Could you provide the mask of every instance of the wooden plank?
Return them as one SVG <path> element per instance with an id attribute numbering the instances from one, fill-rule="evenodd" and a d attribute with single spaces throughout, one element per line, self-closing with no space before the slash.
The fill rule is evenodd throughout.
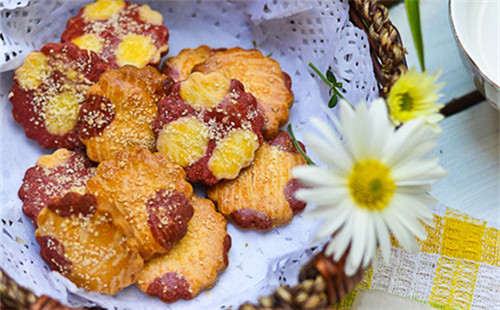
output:
<path id="1" fill-rule="evenodd" d="M 443 132 L 438 139 L 438 147 L 432 155 L 440 157 L 440 163 L 450 173 L 447 177 L 435 184 L 431 194 L 444 204 L 481 219 L 500 222 L 499 181 L 499 164 L 500 160 L 499 145 L 499 112 L 485 101 L 479 104 L 447 118 L 441 124 Z M 442 67 L 443 72 L 440 81 L 447 83 L 442 90 L 443 96 L 440 101 L 444 103 L 472 92 L 475 88 L 460 59 L 451 28 L 448 15 L 448 1 L 442 1 L 422 0 L 421 5 L 422 31 L 424 38 L 425 59 L 428 71 L 432 72 Z M 407 58 L 409 66 L 419 66 L 406 17 L 406 12 L 403 4 L 399 4 L 391 8 L 389 16 L 400 32 L 403 42 L 409 53 Z"/>
<path id="2" fill-rule="evenodd" d="M 458 209 L 475 217 L 500 223 L 499 214 L 499 155 L 499 113 L 485 101 L 480 104 L 446 119 L 441 123 L 443 132 L 438 139 L 438 147 L 433 156 L 439 156 L 441 165 L 449 172 L 448 176 L 434 185 L 431 194 L 444 204 L 450 207 Z"/>

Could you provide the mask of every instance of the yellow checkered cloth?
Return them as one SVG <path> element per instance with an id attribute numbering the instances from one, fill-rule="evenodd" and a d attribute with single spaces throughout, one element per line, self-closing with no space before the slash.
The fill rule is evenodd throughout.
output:
<path id="1" fill-rule="evenodd" d="M 369 289 L 378 290 L 427 303 L 436 309 L 500 309 L 500 232 L 498 224 L 476 219 L 452 209 L 442 206 L 433 207 L 435 228 L 427 226 L 428 238 L 420 242 L 421 252 L 417 253 L 410 253 L 401 248 L 394 239 L 389 267 L 381 262 L 374 268 L 367 270 L 362 281 L 358 286 L 337 308 L 342 309 L 349 309 L 359 289 Z"/>

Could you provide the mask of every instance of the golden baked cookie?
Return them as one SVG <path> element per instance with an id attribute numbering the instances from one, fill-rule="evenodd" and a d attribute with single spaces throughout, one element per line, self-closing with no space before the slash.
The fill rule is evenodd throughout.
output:
<path id="1" fill-rule="evenodd" d="M 135 240 L 127 238 L 130 233 L 124 224 L 114 220 L 109 213 L 101 209 L 102 202 L 98 201 L 93 195 L 87 194 L 81 195 L 77 193 L 70 192 L 63 197 L 53 201 L 41 211 L 38 217 L 38 228 L 35 233 L 36 240 L 40 245 L 40 255 L 47 262 L 51 269 L 59 272 L 77 285 L 88 291 L 95 291 L 111 295 L 132 284 L 138 271 L 143 267 L 143 260 L 139 254 Z"/>
<path id="2" fill-rule="evenodd" d="M 87 182 L 87 191 L 98 198 L 115 206 L 117 213 L 127 221 L 132 229 L 134 238 L 138 241 L 140 254 L 146 261 L 155 255 L 168 252 L 174 244 L 186 234 L 188 222 L 194 213 L 190 201 L 193 191 L 192 187 L 185 179 L 185 173 L 181 167 L 173 163 L 164 155 L 160 153 L 152 153 L 144 149 L 133 152 L 121 152 L 113 159 L 102 162 L 98 166 L 96 175 Z"/>
<path id="3" fill-rule="evenodd" d="M 112 158 L 120 151 L 133 151 L 143 148 L 154 152 L 156 137 L 151 126 L 157 115 L 157 102 L 170 91 L 173 82 L 171 78 L 158 72 L 155 68 L 149 66 L 141 69 L 131 66 L 126 66 L 117 70 L 109 71 L 102 75 L 98 82 L 88 89 L 86 100 L 80 111 L 79 119 L 82 124 L 80 132 L 80 137 L 87 148 L 87 154 L 91 160 L 98 162 Z"/>
<path id="4" fill-rule="evenodd" d="M 269 142 L 264 142 L 257 152 L 254 162 L 250 167 L 246 169 L 234 180 L 221 182 L 207 189 L 207 197 L 215 202 L 219 211 L 236 225 L 242 228 L 253 228 L 262 230 L 269 229 L 277 225 L 282 225 L 290 222 L 294 215 L 303 210 L 306 204 L 296 199 L 293 193 L 299 188 L 303 187 L 299 181 L 291 176 L 291 170 L 296 166 L 305 164 L 304 160 L 295 147 L 289 135 L 285 131 L 280 131 L 276 138 Z"/>
<path id="5" fill-rule="evenodd" d="M 292 107 L 294 98 L 291 88 L 291 80 L 288 74 L 282 71 L 278 62 L 268 57 L 265 57 L 260 51 L 254 50 L 246 50 L 236 47 L 225 50 L 218 51 L 209 56 L 204 62 L 197 65 L 193 68 L 193 72 L 198 71 L 206 74 L 215 71 L 223 73 L 227 78 L 236 79 L 242 82 L 246 91 L 254 95 L 257 100 L 262 107 L 263 113 L 265 120 L 263 130 L 264 138 L 269 139 L 274 138 L 278 132 L 278 128 L 286 124 L 289 116 L 289 109 Z"/>
<path id="6" fill-rule="evenodd" d="M 78 119 L 79 110 L 85 99 L 86 92 L 90 86 L 97 82 L 101 74 L 109 69 L 108 65 L 94 53 L 79 49 L 74 43 L 48 43 L 42 47 L 40 51 L 31 52 L 26 58 L 23 65 L 14 72 L 14 84 L 9 94 L 9 98 L 13 106 L 12 115 L 15 120 L 23 126 L 26 136 L 37 141 L 45 149 L 59 148 L 75 149 L 84 147 L 78 137 L 79 126 Z"/>
<path id="7" fill-rule="evenodd" d="M 149 64 L 155 66 L 159 64 L 161 57 L 167 53 L 169 33 L 167 28 L 163 24 L 163 16 L 158 12 L 153 10 L 147 5 L 139 5 L 124 1 L 99 0 L 83 7 L 77 15 L 68 20 L 66 28 L 61 37 L 62 42 L 74 42 L 81 48 L 95 52 L 115 69 L 127 65 L 132 65 L 138 67 L 143 67 Z"/>
<path id="8" fill-rule="evenodd" d="M 187 79 L 191 73 L 194 66 L 205 61 L 207 58 L 215 52 L 222 49 L 214 49 L 209 47 L 205 45 L 202 45 L 195 49 L 188 48 L 181 50 L 177 56 L 167 58 L 164 63 L 161 72 L 170 76 L 176 81 L 182 81 Z"/>
<path id="9" fill-rule="evenodd" d="M 28 169 L 25 174 L 23 181 L 18 193 L 19 198 L 23 201 L 23 205 L 22 209 L 25 215 L 29 217 L 33 222 L 35 226 L 37 217 L 40 211 L 54 198 L 63 196 L 69 192 L 85 193 L 85 188 L 87 180 L 94 176 L 96 171 L 96 165 L 90 161 L 82 150 L 70 151 L 66 149 L 59 149 L 52 154 L 41 156 L 37 161 L 35 166 Z"/>
<path id="10" fill-rule="evenodd" d="M 262 142 L 263 138 L 260 130 L 263 124 L 263 116 L 259 113 L 255 98 L 244 91 L 243 86 L 239 81 L 227 78 L 220 73 L 216 72 L 205 75 L 196 71 L 185 81 L 178 82 L 173 86 L 170 94 L 158 103 L 158 116 L 153 125 L 154 132 L 158 135 L 156 145 L 158 151 L 165 154 L 168 158 L 184 167 L 188 178 L 192 182 L 202 181 L 206 184 L 214 184 L 222 179 L 232 179 L 236 177 L 241 169 L 251 164 L 254 157 L 255 152 Z"/>
<path id="11" fill-rule="evenodd" d="M 228 265 L 228 252 L 231 246 L 231 238 L 226 232 L 226 222 L 223 216 L 216 212 L 214 205 L 210 200 L 197 197 L 193 195 L 192 200 L 194 215 L 188 225 L 188 234 L 176 244 L 169 253 L 150 260 L 138 274 L 136 284 L 141 290 L 149 295 L 158 297 L 167 302 L 173 302 L 179 299 L 191 299 L 197 296 L 202 290 L 210 288 L 216 283 L 218 276 Z"/>

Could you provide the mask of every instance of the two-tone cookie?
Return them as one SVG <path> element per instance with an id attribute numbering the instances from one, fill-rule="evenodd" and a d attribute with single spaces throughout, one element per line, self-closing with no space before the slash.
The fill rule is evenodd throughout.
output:
<path id="1" fill-rule="evenodd" d="M 236 79 L 242 82 L 246 91 L 252 94 L 257 100 L 262 108 L 265 120 L 263 130 L 264 138 L 269 139 L 273 138 L 278 134 L 278 129 L 287 123 L 289 115 L 289 109 L 292 107 L 294 98 L 291 88 L 291 79 L 288 74 L 282 71 L 278 62 L 270 58 L 265 56 L 259 50 L 246 50 L 236 47 L 225 50 L 221 50 L 216 52 L 211 55 L 202 63 L 198 64 L 193 68 L 193 72 L 199 71 L 205 74 L 216 71 L 224 74 L 227 78 Z"/>
<path id="2" fill-rule="evenodd" d="M 70 192 L 61 198 L 53 201 L 41 211 L 38 217 L 38 228 L 35 233 L 36 240 L 40 245 L 40 255 L 47 262 L 51 269 L 57 271 L 85 290 L 113 294 L 133 283 L 137 273 L 143 266 L 143 260 L 139 254 L 135 240 L 129 237 L 130 233 L 126 225 L 118 221 L 114 221 L 111 214 L 101 209 L 103 202 L 97 200 L 93 195 Z"/>
<path id="3" fill-rule="evenodd" d="M 113 158 L 120 151 L 133 151 L 141 149 L 155 150 L 156 136 L 152 129 L 152 124 L 158 115 L 157 108 L 157 102 L 169 92 L 173 82 L 171 78 L 160 73 L 157 69 L 148 66 L 140 69 L 132 66 L 126 66 L 117 70 L 111 70 L 102 75 L 98 82 L 88 89 L 85 101 L 80 110 L 79 119 L 81 123 L 80 136 L 83 143 L 86 147 L 88 157 L 97 162 Z"/>
<path id="4" fill-rule="evenodd" d="M 143 149 L 135 152 L 119 152 L 115 158 L 100 163 L 97 169 L 96 175 L 87 182 L 87 191 L 98 198 L 113 205 L 119 215 L 126 220 L 132 229 L 134 238 L 138 241 L 140 254 L 146 260 L 151 258 L 156 254 L 160 254 L 168 252 L 174 244 L 186 234 L 188 222 L 193 214 L 193 208 L 190 202 L 193 191 L 192 187 L 185 179 L 186 175 L 181 167 L 173 163 L 164 155 L 160 153 L 152 153 L 147 150 Z"/>
<path id="5" fill-rule="evenodd" d="M 169 32 L 163 24 L 163 16 L 158 12 L 153 10 L 147 5 L 139 5 L 124 1 L 99 0 L 91 4 L 84 6 L 77 15 L 67 20 L 67 26 L 61 37 L 62 42 L 74 42 L 81 48 L 95 52 L 108 63 L 114 69 L 127 65 L 132 65 L 138 67 L 143 67 L 147 65 L 158 65 L 162 56 L 167 53 Z"/>
<path id="6" fill-rule="evenodd" d="M 281 131 L 272 141 L 264 142 L 257 152 L 253 165 L 246 169 L 234 180 L 221 182 L 207 189 L 207 197 L 216 202 L 218 210 L 236 225 L 242 228 L 253 228 L 262 230 L 269 229 L 277 225 L 282 225 L 290 222 L 295 214 L 303 210 L 306 204 L 296 199 L 294 195 L 295 191 L 303 186 L 298 180 L 292 177 L 291 172 L 294 167 L 305 164 L 304 160 L 295 147 L 289 135 L 285 131 Z"/>
<path id="7" fill-rule="evenodd" d="M 179 299 L 191 299 L 197 296 L 202 290 L 212 287 L 216 283 L 218 276 L 228 265 L 228 252 L 231 246 L 231 239 L 226 230 L 226 222 L 223 216 L 217 212 L 211 200 L 198 198 L 195 194 L 192 199 L 194 215 L 188 225 L 188 231 L 185 237 L 178 242 L 169 253 L 153 259 L 146 263 L 144 267 L 137 276 L 137 286 L 148 295 L 157 297 L 167 302 L 173 302 Z"/>
<path id="8" fill-rule="evenodd" d="M 12 114 L 14 119 L 23 126 L 27 137 L 35 140 L 45 149 L 57 148 L 75 149 L 83 147 L 78 136 L 79 129 L 78 114 L 81 106 L 85 100 L 85 95 L 89 87 L 97 82 L 102 73 L 109 69 L 108 65 L 94 53 L 79 49 L 74 43 L 48 43 L 42 47 L 40 51 L 34 51 L 27 56 L 22 66 L 14 72 L 14 85 L 9 94 L 9 98 L 13 107 Z"/>
<path id="9" fill-rule="evenodd" d="M 205 45 L 202 45 L 194 49 L 188 48 L 181 50 L 177 56 L 167 58 L 164 63 L 161 72 L 170 76 L 176 81 L 182 81 L 187 79 L 191 73 L 194 66 L 205 61 L 210 56 L 217 51 L 219 51 L 222 49 L 214 49 Z"/>
<path id="10" fill-rule="evenodd" d="M 252 95 L 245 92 L 243 86 L 239 81 L 227 78 L 218 72 L 209 74 L 193 73 L 187 80 L 178 82 L 173 86 L 170 94 L 158 103 L 158 117 L 153 124 L 154 132 L 158 135 L 156 145 L 158 151 L 164 154 L 174 162 L 180 164 L 186 171 L 188 179 L 193 182 L 201 181 L 207 184 L 213 184 L 222 179 L 234 179 L 242 169 L 252 162 L 255 152 L 263 140 L 260 130 L 263 123 L 263 119 L 257 108 L 257 103 Z"/>
<path id="11" fill-rule="evenodd" d="M 72 151 L 64 149 L 59 149 L 52 154 L 41 156 L 37 161 L 35 166 L 28 169 L 25 174 L 22 185 L 18 192 L 19 198 L 23 201 L 23 205 L 22 209 L 25 215 L 29 217 L 35 225 L 38 214 L 52 199 L 66 195 L 69 192 L 85 193 L 85 189 L 87 180 L 94 176 L 96 171 L 96 165 L 88 159 L 84 152 L 80 150 Z"/>

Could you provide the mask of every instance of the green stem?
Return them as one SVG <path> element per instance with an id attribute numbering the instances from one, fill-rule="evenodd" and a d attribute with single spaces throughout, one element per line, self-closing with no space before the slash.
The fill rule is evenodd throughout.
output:
<path id="1" fill-rule="evenodd" d="M 342 94 L 342 93 L 336 90 L 335 90 L 338 96 L 340 96 L 340 98 L 346 100 L 347 101 L 343 95 Z"/>
<path id="2" fill-rule="evenodd" d="M 312 68 L 316 73 L 330 88 L 334 89 L 334 85 L 316 68 L 311 62 L 308 62 L 308 66 Z"/>
<path id="3" fill-rule="evenodd" d="M 296 139 L 292 129 L 292 127 L 290 123 L 288 126 L 288 131 L 296 148 L 304 159 L 308 165 L 315 165 L 315 163 L 307 156 L 302 148 Z"/>

